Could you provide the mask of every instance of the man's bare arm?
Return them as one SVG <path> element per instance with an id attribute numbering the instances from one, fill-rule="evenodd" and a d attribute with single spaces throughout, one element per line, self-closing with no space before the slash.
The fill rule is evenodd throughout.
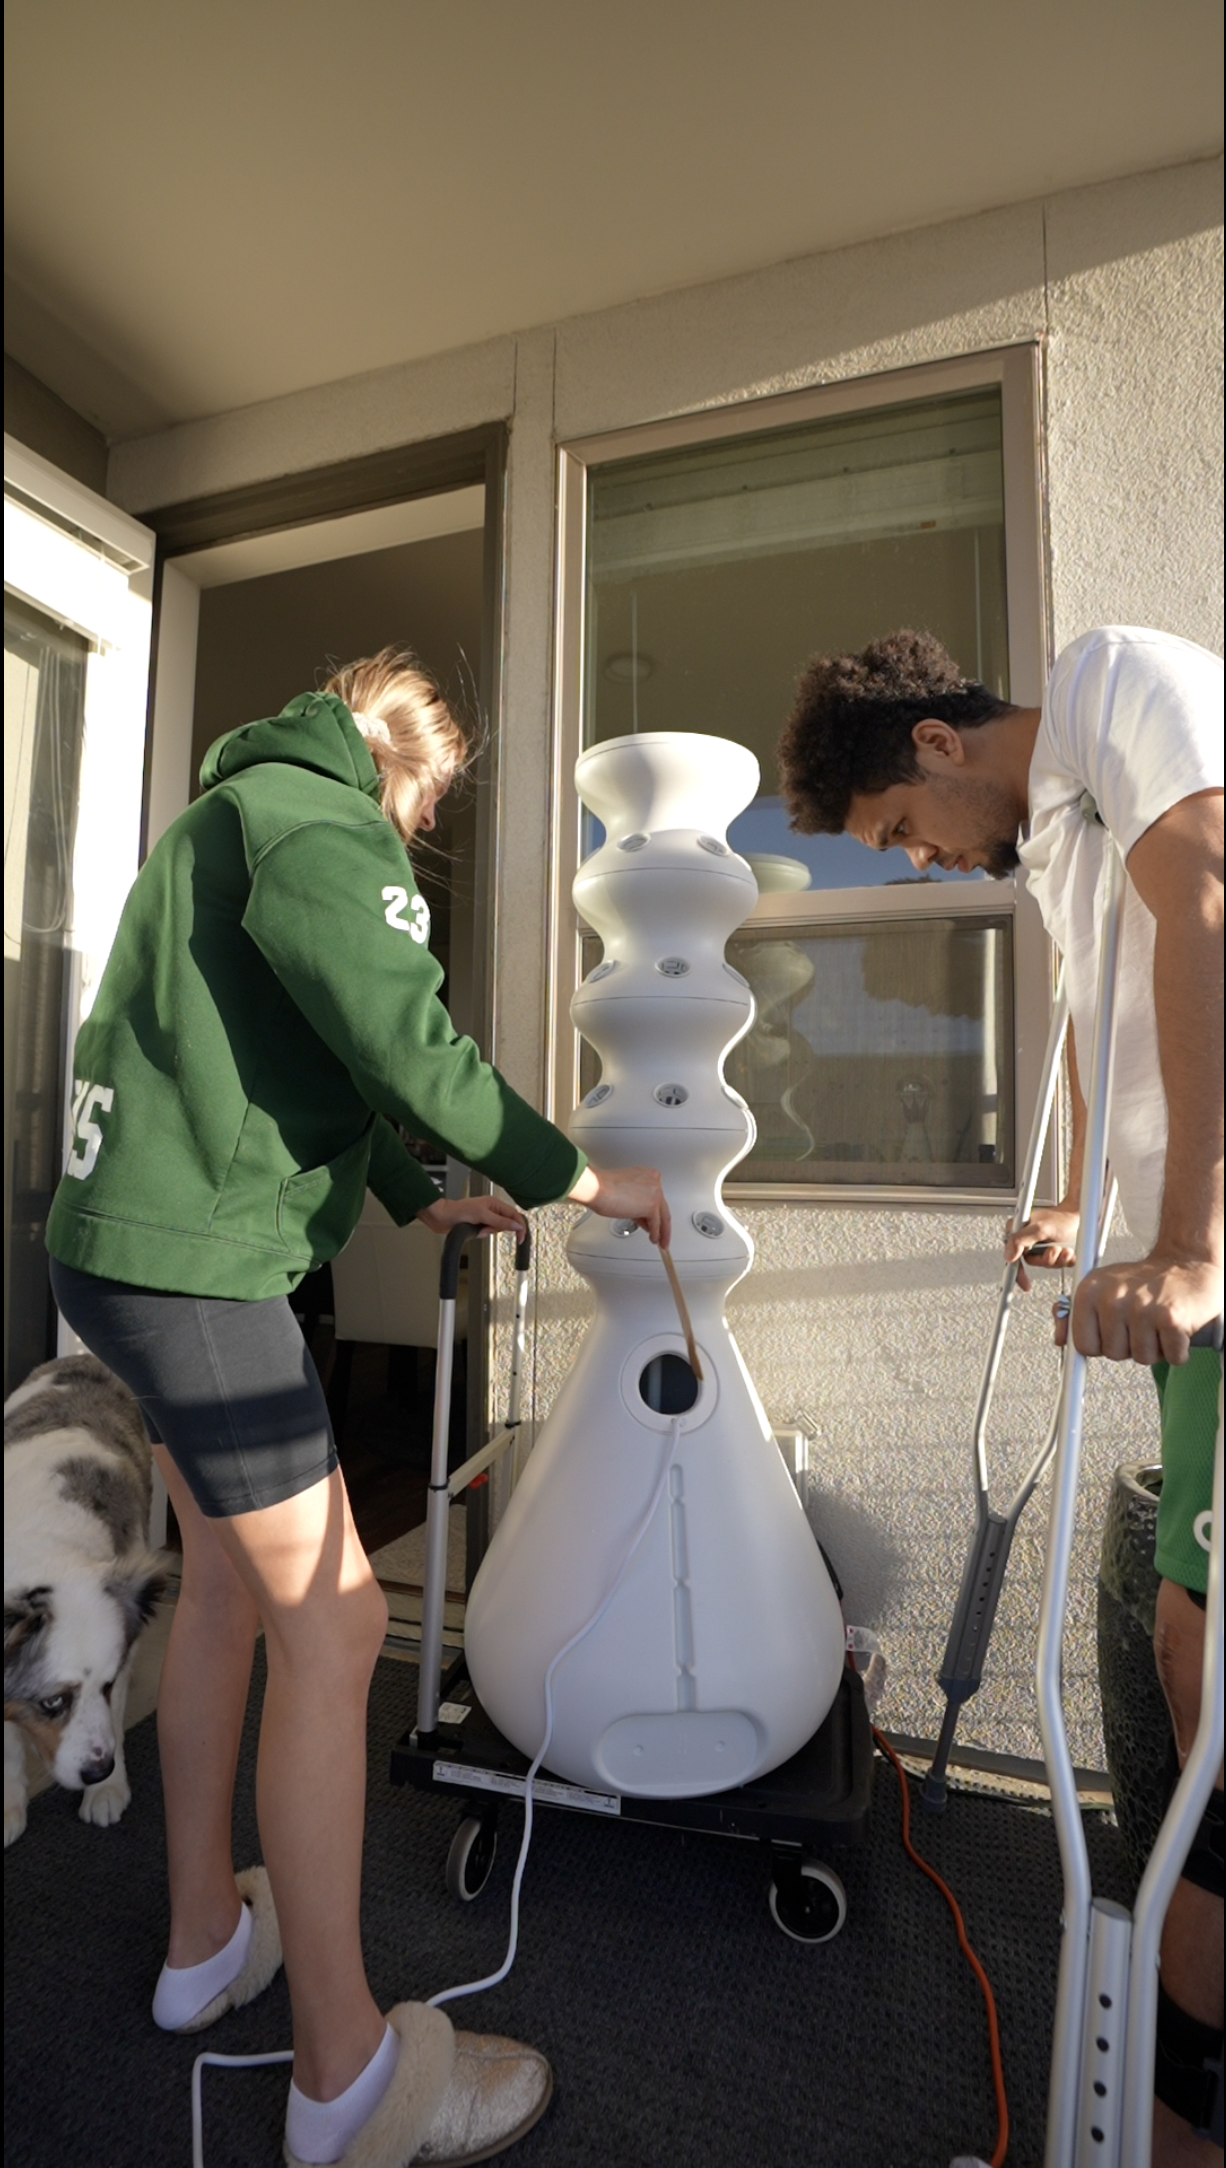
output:
<path id="1" fill-rule="evenodd" d="M 1129 855 L 1128 873 L 1156 921 L 1154 987 L 1160 1057 L 1169 1118 L 1164 1194 L 1155 1254 L 1187 1256 L 1221 1266 L 1223 1250 L 1223 804 L 1220 791 L 1182 800 L 1148 830 Z"/>
<path id="2" fill-rule="evenodd" d="M 1126 863 L 1130 877 L 1156 921 L 1154 986 L 1159 1054 L 1170 1123 L 1159 1234 L 1149 1257 L 1134 1265 L 1101 1268 L 1082 1283 L 1073 1316 L 1074 1339 L 1084 1353 L 1145 1362 L 1187 1360 L 1189 1334 L 1221 1311 L 1222 1298 L 1223 1216 L 1223 795 L 1215 790 L 1187 798 L 1164 813 L 1136 843 Z"/>

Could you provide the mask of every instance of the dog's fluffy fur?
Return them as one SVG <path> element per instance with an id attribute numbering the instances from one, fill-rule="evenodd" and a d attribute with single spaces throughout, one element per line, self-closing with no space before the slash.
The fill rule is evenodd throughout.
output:
<path id="1" fill-rule="evenodd" d="M 60 1785 L 83 1791 L 80 1818 L 102 1826 L 118 1820 L 131 1798 L 123 1752 L 124 1710 L 135 1644 L 167 1582 L 161 1563 L 147 1548 L 153 1462 L 139 1406 L 127 1388 L 94 1356 L 51 1361 L 33 1372 L 4 1405 L 4 1842 L 7 1847 L 26 1827 L 28 1789 L 23 1738 L 29 1738 Z"/>

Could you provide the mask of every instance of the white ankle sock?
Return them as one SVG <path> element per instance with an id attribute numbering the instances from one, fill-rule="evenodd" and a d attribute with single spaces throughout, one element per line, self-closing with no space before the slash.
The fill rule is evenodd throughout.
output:
<path id="1" fill-rule="evenodd" d="M 252 1933 L 252 1915 L 249 1905 L 242 1903 L 238 1925 L 229 1942 L 210 1959 L 194 1966 L 179 1968 L 164 1965 L 157 1984 L 152 2009 L 154 2020 L 161 2029 L 175 2031 L 188 2023 L 231 1984 L 246 1964 Z"/>
<path id="2" fill-rule="evenodd" d="M 386 2092 L 398 2063 L 400 2039 L 389 2024 L 380 2047 L 356 2080 L 339 2097 L 323 2103 L 308 2098 L 291 2081 L 286 2114 L 286 2141 L 289 2152 L 304 2164 L 338 2163 L 356 2134 L 372 2116 Z"/>

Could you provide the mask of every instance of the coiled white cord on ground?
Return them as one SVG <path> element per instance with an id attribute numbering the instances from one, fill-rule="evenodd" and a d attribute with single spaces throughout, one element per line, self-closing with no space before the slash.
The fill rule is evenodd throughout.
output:
<path id="1" fill-rule="evenodd" d="M 437 2007 L 499 1985 L 509 1974 L 517 1955 L 520 1893 L 533 1829 L 533 1785 L 551 1742 L 553 1726 L 553 1676 L 564 1659 L 600 1622 L 617 1594 L 635 1556 L 655 1519 L 677 1453 L 682 1429 L 679 1416 L 671 1421 L 666 1457 L 648 1507 L 623 1558 L 615 1578 L 597 1608 L 549 1662 L 544 1681 L 545 1727 L 542 1743 L 526 1774 L 524 1796 L 524 1828 L 512 1886 L 510 1932 L 507 1953 L 499 1970 L 481 1979 L 444 1990 L 429 1999 L 429 2006 Z M 192 2114 L 193 2168 L 204 2168 L 202 2078 L 205 2066 L 243 2068 L 294 2061 L 292 2049 L 251 2056 L 236 2056 L 207 2052 L 197 2056 L 192 2073 Z"/>
<path id="2" fill-rule="evenodd" d="M 202 2075 L 205 2066 L 247 2068 L 276 2063 L 293 2063 L 293 2049 L 250 2056 L 233 2056 L 211 2052 L 200 2053 L 193 2065 L 191 2090 L 192 2120 L 193 2168 L 204 2168 L 203 2130 Z"/>

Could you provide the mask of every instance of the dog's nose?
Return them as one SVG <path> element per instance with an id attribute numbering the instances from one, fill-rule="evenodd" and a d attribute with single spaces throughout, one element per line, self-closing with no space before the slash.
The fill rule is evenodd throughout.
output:
<path id="1" fill-rule="evenodd" d="M 115 1764 L 115 1758 L 113 1752 L 102 1752 L 82 1764 L 80 1771 L 81 1780 L 84 1786 L 90 1786 L 103 1781 L 112 1774 Z"/>

